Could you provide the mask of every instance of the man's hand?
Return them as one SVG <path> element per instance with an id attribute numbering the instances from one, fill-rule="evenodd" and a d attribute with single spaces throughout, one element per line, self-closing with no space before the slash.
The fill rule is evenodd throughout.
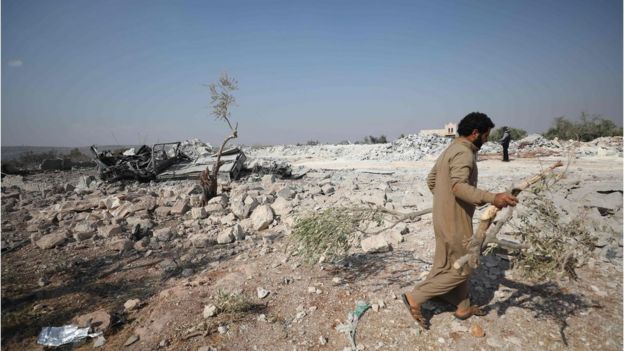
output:
<path id="1" fill-rule="evenodd" d="M 495 197 L 494 202 L 491 204 L 493 205 L 500 209 L 504 208 L 508 206 L 514 206 L 518 203 L 518 199 L 514 196 L 508 193 L 502 192 L 504 193 L 497 193 Z"/>

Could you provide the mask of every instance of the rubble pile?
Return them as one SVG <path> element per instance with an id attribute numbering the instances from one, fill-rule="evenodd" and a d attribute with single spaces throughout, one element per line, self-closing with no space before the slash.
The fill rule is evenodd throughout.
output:
<path id="1" fill-rule="evenodd" d="M 93 175 L 64 172 L 26 176 L 4 176 L 2 184 L 2 244 L 4 275 L 3 286 L 11 286 L 11 273 L 44 292 L 76 282 L 76 272 L 89 272 L 90 284 L 105 282 L 118 291 L 92 297 L 99 310 L 102 299 L 115 300 L 115 305 L 124 307 L 133 318 L 118 326 L 123 332 L 106 335 L 110 347 L 130 334 L 139 349 L 155 349 L 168 340 L 161 349 L 179 349 L 179 341 L 198 330 L 184 334 L 186 328 L 201 326 L 200 332 L 212 333 L 205 322 L 219 317 L 217 308 L 206 308 L 195 301 L 208 301 L 218 290 L 253 293 L 253 302 L 265 301 L 263 314 L 243 320 L 218 320 L 224 334 L 236 332 L 251 319 L 256 327 L 248 329 L 249 338 L 231 337 L 220 339 L 221 344 L 255 342 L 263 332 L 274 342 L 281 340 L 270 327 L 269 317 L 279 311 L 290 320 L 289 328 L 310 328 L 323 324 L 321 320 L 340 308 L 340 296 L 375 296 L 377 289 L 397 292 L 414 283 L 414 274 L 398 275 L 392 272 L 420 272 L 421 278 L 428 271 L 435 244 L 430 217 L 398 224 L 376 220 L 362 221 L 361 228 L 369 234 L 358 237 L 350 251 L 356 279 L 349 280 L 349 275 L 320 276 L 331 270 L 304 267 L 288 248 L 288 239 L 298 218 L 305 213 L 320 212 L 327 208 L 363 206 L 367 203 L 404 213 L 431 208 L 432 196 L 424 180 L 430 167 L 419 167 L 392 176 L 343 170 L 333 171 L 312 170 L 301 178 L 280 179 L 275 173 L 289 167 L 286 162 L 255 159 L 246 164 L 261 170 L 271 170 L 269 174 L 253 173 L 241 179 L 220 183 L 219 195 L 202 207 L 201 188 L 194 179 L 149 182 L 128 181 L 113 183 L 98 180 Z M 622 185 L 620 169 L 589 173 L 575 165 L 552 197 L 565 221 L 582 215 L 591 220 L 595 249 L 582 263 L 597 267 L 622 267 Z M 402 157 L 414 159 L 425 154 L 409 153 L 412 149 L 428 147 L 431 153 L 439 153 L 425 141 L 442 148 L 447 139 L 407 137 L 391 144 L 373 146 L 353 145 L 378 152 L 375 157 Z M 513 175 L 484 171 L 479 183 L 490 191 L 502 191 L 514 180 L 520 180 L 535 173 L 539 166 L 519 164 Z M 480 294 L 499 277 L 509 278 L 502 258 L 492 254 L 483 260 L 489 276 L 475 282 L 475 293 Z M 375 301 L 373 311 L 382 310 L 392 318 L 409 318 L 399 300 L 383 295 L 391 304 Z M 67 313 L 69 301 L 43 293 L 32 298 L 38 303 L 54 307 L 53 314 Z M 157 276 L 163 280 L 173 274 L 184 279 L 168 281 L 166 286 L 158 279 L 159 291 L 146 295 L 146 276 Z M 151 323 L 163 321 L 182 326 L 179 330 L 155 329 Z M 530 318 L 511 316 L 495 323 L 505 323 L 506 329 Z M 329 303 L 318 306 L 304 306 L 315 299 L 300 299 L 306 292 Z M 123 281 L 111 281 L 124 278 L 141 282 L 138 289 L 126 289 Z M 518 241 L 511 227 L 504 227 L 500 235 Z M 91 307 L 78 300 L 77 314 L 92 312 Z M 531 213 L 521 203 L 517 208 L 517 217 Z M 494 298 L 513 292 L 501 285 Z M 32 312 L 35 302 L 28 301 L 22 308 Z M 607 288 L 600 285 L 601 290 L 621 291 L 621 285 Z M 237 344 L 230 349 L 250 349 L 249 344 Z M 109 267 L 100 257 L 114 255 Z M 33 264 L 27 270 L 30 275 L 26 278 L 22 262 Z M 86 270 L 89 264 L 102 264 L 95 271 Z M 393 148 L 402 149 L 407 155 L 386 151 Z M 8 298 L 22 295 L 6 289 Z M 327 341 L 340 350 L 337 338 Z M 309 334 L 293 331 L 304 341 Z M 534 337 L 528 336 L 517 343 L 526 344 Z M 388 274 L 396 281 L 388 288 Z M 366 267 L 356 264 L 358 258 L 367 263 Z M 188 307 L 184 301 L 193 301 L 194 307 Z M 367 322 L 376 324 L 379 319 L 372 318 Z M 328 153 L 331 148 L 317 148 Z"/>
<path id="2" fill-rule="evenodd" d="M 209 144 L 203 142 L 196 138 L 187 140 L 181 142 L 180 147 L 180 152 L 188 157 L 194 161 L 201 158 L 209 158 L 213 152 L 212 146 Z"/>
<path id="3" fill-rule="evenodd" d="M 341 161 L 415 161 L 435 158 L 452 142 L 452 138 L 429 135 L 412 134 L 386 144 L 318 145 L 281 145 L 262 148 L 249 148 L 245 150 L 249 157 L 292 159 L 323 159 Z M 522 139 L 511 141 L 509 149 L 510 153 L 516 157 L 529 157 L 554 155 L 558 156 L 570 151 L 575 152 L 577 157 L 605 156 L 622 157 L 622 137 L 615 137 L 601 138 L 586 143 L 570 141 L 549 140 L 538 134 L 532 134 Z M 480 154 L 491 154 L 502 153 L 502 146 L 495 142 L 487 142 L 481 147 Z"/>

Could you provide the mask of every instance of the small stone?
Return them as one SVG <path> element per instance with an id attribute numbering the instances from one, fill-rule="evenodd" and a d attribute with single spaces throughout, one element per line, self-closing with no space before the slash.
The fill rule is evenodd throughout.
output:
<path id="1" fill-rule="evenodd" d="M 217 308 L 215 305 L 211 304 L 206 306 L 205 305 L 203 312 L 203 317 L 206 319 L 213 317 L 217 315 Z"/>
<path id="2" fill-rule="evenodd" d="M 94 340 L 94 344 L 93 347 L 96 348 L 100 347 L 105 345 L 106 341 L 105 337 L 101 335 Z"/>
<path id="3" fill-rule="evenodd" d="M 226 326 L 219 326 L 218 329 L 219 334 L 223 334 L 227 333 L 228 329 L 228 327 Z"/>
<path id="4" fill-rule="evenodd" d="M 113 236 L 118 235 L 122 233 L 122 227 L 118 225 L 109 225 L 107 226 L 99 227 L 98 230 L 98 234 L 103 237 L 107 238 Z"/>
<path id="5" fill-rule="evenodd" d="M 321 189 L 321 190 L 324 195 L 329 195 L 334 193 L 335 191 L 334 187 L 329 184 L 325 184 Z"/>
<path id="6" fill-rule="evenodd" d="M 319 344 L 322 346 L 326 345 L 328 341 L 327 337 L 321 336 L 319 338 Z"/>
<path id="7" fill-rule="evenodd" d="M 186 213 L 189 209 L 188 200 L 178 200 L 171 209 L 171 214 L 178 215 L 182 215 Z"/>
<path id="8" fill-rule="evenodd" d="M 139 340 L 139 336 L 135 335 L 133 335 L 129 337 L 124 344 L 126 347 L 131 345 L 137 341 Z"/>
<path id="9" fill-rule="evenodd" d="M 206 218 L 208 215 L 205 208 L 201 207 L 197 208 L 192 208 L 191 210 L 191 214 L 192 218 L 197 220 Z"/>
<path id="10" fill-rule="evenodd" d="M 258 298 L 262 299 L 268 296 L 270 293 L 269 291 L 261 287 L 258 287 L 257 290 L 257 294 Z"/>
<path id="11" fill-rule="evenodd" d="M 172 238 L 173 234 L 172 229 L 167 227 L 165 228 L 158 229 L 153 232 L 155 238 L 160 241 L 164 242 L 168 241 Z"/>
<path id="12" fill-rule="evenodd" d="M 445 344 L 445 339 L 441 337 L 440 337 L 437 339 L 438 343 L 443 344 Z"/>
<path id="13" fill-rule="evenodd" d="M 481 338 L 485 336 L 485 333 L 482 327 L 478 324 L 472 324 L 470 328 L 470 333 L 475 337 Z"/>
<path id="14" fill-rule="evenodd" d="M 252 219 L 253 229 L 258 231 L 263 230 L 269 227 L 269 225 L 273 222 L 274 218 L 273 211 L 269 205 L 261 205 L 256 208 L 253 212 L 250 218 Z"/>
<path id="15" fill-rule="evenodd" d="M 82 315 L 74 318 L 75 323 L 80 327 L 83 328 L 90 326 L 94 332 L 99 332 L 97 331 L 105 332 L 108 330 L 111 324 L 111 315 L 105 310 L 101 309 L 94 312 Z"/>
<path id="16" fill-rule="evenodd" d="M 314 293 L 316 292 L 316 288 L 311 286 L 312 287 L 308 287 L 308 293 Z"/>
<path id="17" fill-rule="evenodd" d="M 114 240 L 109 243 L 107 245 L 110 250 L 122 252 L 130 249 L 133 248 L 135 243 L 128 239 L 123 238 L 119 238 L 119 239 Z"/>
<path id="18" fill-rule="evenodd" d="M 155 214 L 160 217 L 164 217 L 170 214 L 171 212 L 171 207 L 165 206 L 161 206 L 157 208 L 154 211 Z"/>
<path id="19" fill-rule="evenodd" d="M 134 310 L 138 307 L 140 303 L 140 299 L 130 299 L 124 303 L 124 308 L 126 311 L 130 311 Z"/>
<path id="20" fill-rule="evenodd" d="M 287 200 L 290 200 L 294 198 L 296 193 L 289 187 L 284 187 L 284 188 L 277 192 L 277 196 L 281 198 L 283 198 Z"/>
<path id="21" fill-rule="evenodd" d="M 382 234 L 377 235 L 366 238 L 361 241 L 361 246 L 363 251 L 367 253 L 380 253 L 384 252 L 391 251 L 391 247 Z"/>
<path id="22" fill-rule="evenodd" d="M 217 239 L 217 243 L 222 244 L 227 244 L 232 243 L 236 240 L 231 230 L 226 229 L 218 234 Z"/>
<path id="23" fill-rule="evenodd" d="M 342 278 L 340 277 L 334 277 L 332 280 L 333 283 L 338 284 L 342 283 Z"/>
<path id="24" fill-rule="evenodd" d="M 373 305 L 371 306 L 374 312 L 378 312 L 380 307 L 378 304 L 374 303 L 375 304 L 371 304 Z"/>
<path id="25" fill-rule="evenodd" d="M 43 287 L 49 283 L 48 279 L 44 277 L 40 277 L 38 281 L 38 285 L 41 287 Z"/>
<path id="26" fill-rule="evenodd" d="M 266 322 L 267 320 L 266 316 L 265 314 L 261 314 L 257 317 L 257 321 Z"/>
<path id="27" fill-rule="evenodd" d="M 231 229 L 231 233 L 233 237 L 237 240 L 244 240 L 246 236 L 246 234 L 243 228 L 239 224 L 235 224 Z"/>

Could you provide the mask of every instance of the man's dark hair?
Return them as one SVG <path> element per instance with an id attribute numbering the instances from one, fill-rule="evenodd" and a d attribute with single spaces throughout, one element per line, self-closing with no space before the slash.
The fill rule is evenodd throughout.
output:
<path id="1" fill-rule="evenodd" d="M 485 133 L 489 129 L 494 128 L 494 124 L 491 120 L 486 114 L 478 112 L 472 112 L 464 117 L 459 123 L 457 131 L 460 136 L 467 136 L 471 134 L 474 129 L 477 129 L 481 133 Z"/>

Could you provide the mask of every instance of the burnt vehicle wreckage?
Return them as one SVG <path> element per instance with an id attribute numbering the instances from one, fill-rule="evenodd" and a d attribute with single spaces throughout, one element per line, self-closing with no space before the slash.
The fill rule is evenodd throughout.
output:
<path id="1" fill-rule="evenodd" d="M 125 179 L 146 182 L 154 180 L 185 179 L 196 177 L 207 167 L 212 167 L 216 154 L 200 157 L 194 159 L 181 150 L 181 142 L 158 143 L 150 147 L 144 144 L 137 149 L 129 149 L 123 152 L 119 150 L 115 151 L 108 150 L 100 152 L 95 146 L 91 147 L 97 167 L 99 176 L 102 180 L 112 182 Z M 234 180 L 240 177 L 246 157 L 240 148 L 234 148 L 222 152 L 221 159 L 223 164 L 219 170 L 219 178 L 226 180 Z"/>

